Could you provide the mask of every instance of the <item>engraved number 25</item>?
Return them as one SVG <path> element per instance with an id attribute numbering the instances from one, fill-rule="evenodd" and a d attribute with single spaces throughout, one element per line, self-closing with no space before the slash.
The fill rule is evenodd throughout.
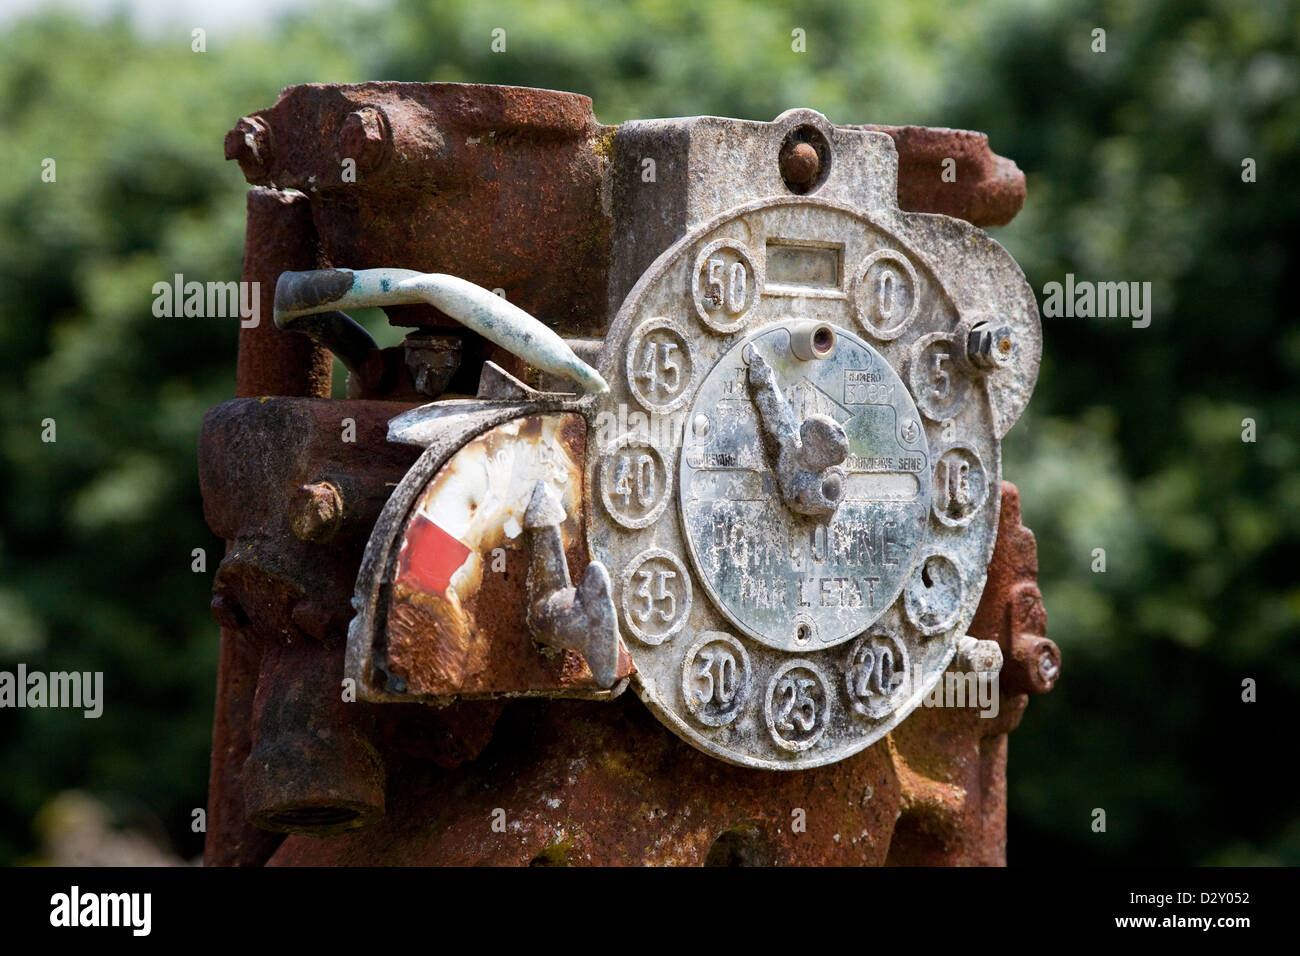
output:
<path id="1" fill-rule="evenodd" d="M 806 733 L 812 729 L 816 721 L 816 702 L 807 692 L 817 683 L 811 679 L 786 676 L 779 683 L 776 689 L 776 696 L 783 698 L 776 720 L 778 728 L 788 731 L 795 729 L 796 724 L 800 731 Z"/>

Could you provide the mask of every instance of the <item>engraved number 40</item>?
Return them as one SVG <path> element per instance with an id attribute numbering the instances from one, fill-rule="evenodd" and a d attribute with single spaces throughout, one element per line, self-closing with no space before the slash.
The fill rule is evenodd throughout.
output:
<path id="1" fill-rule="evenodd" d="M 813 679 L 786 676 L 777 684 L 776 695 L 781 700 L 776 719 L 776 724 L 779 729 L 787 731 L 795 729 L 796 725 L 800 731 L 806 733 L 812 729 L 816 722 L 816 702 L 807 692 L 816 685 Z"/>
<path id="2" fill-rule="evenodd" d="M 706 303 L 712 310 L 725 306 L 727 311 L 733 315 L 739 314 L 745 307 L 747 291 L 747 272 L 743 262 L 733 262 L 728 270 L 726 261 L 719 257 L 709 259 Z"/>
<path id="3" fill-rule="evenodd" d="M 654 462 L 650 455 L 642 454 L 634 457 L 629 454 L 623 454 L 618 457 L 618 462 L 615 469 L 614 493 L 623 497 L 624 508 L 630 506 L 633 496 L 641 507 L 650 508 L 656 500 L 656 479 Z"/>
<path id="4" fill-rule="evenodd" d="M 652 341 L 646 343 L 644 358 L 637 378 L 647 383 L 647 392 L 652 393 L 657 390 L 663 394 L 670 395 L 679 387 L 681 379 L 680 366 L 677 359 L 673 354 L 678 348 L 677 344 L 672 342 L 656 343 Z"/>
<path id="5" fill-rule="evenodd" d="M 642 569 L 637 572 L 636 576 L 640 582 L 635 591 L 636 595 L 644 600 L 644 608 L 631 611 L 641 623 L 648 621 L 652 615 L 658 616 L 665 623 L 672 621 L 676 612 L 676 599 L 668 588 L 668 582 L 677 577 L 676 570 L 654 570 Z M 666 609 L 658 606 L 661 602 L 666 602 Z M 657 593 L 651 589 L 657 582 Z"/>
<path id="6" fill-rule="evenodd" d="M 733 700 L 738 689 L 738 667 L 734 656 L 726 649 L 705 649 L 700 651 L 697 660 L 697 678 L 706 683 L 707 689 L 701 688 L 699 698 L 701 703 L 712 702 L 719 706 L 726 706 Z"/>

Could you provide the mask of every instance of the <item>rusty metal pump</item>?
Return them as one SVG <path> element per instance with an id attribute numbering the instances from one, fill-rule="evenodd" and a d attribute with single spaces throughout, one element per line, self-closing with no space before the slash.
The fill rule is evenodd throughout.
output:
<path id="1" fill-rule="evenodd" d="M 1024 177 L 978 133 L 833 124 L 814 110 L 790 110 L 769 123 L 710 117 L 597 124 L 586 96 L 471 84 L 373 84 L 290 87 L 274 106 L 239 120 L 225 145 L 250 182 L 245 270 L 276 322 L 241 331 L 237 398 L 208 412 L 199 450 L 208 523 L 229 542 L 212 603 L 223 632 L 206 857 L 209 864 L 1005 863 L 1005 747 L 1030 695 L 1052 689 L 1061 660 L 1046 631 L 1032 534 L 1021 526 L 1016 488 L 1002 481 L 1000 442 L 1030 400 L 1042 347 L 1037 303 L 1017 264 L 980 227 L 1008 222 L 1024 200 Z M 382 349 L 345 310 L 376 306 L 408 334 L 400 347 Z M 330 353 L 348 369 L 347 399 L 330 399 Z"/>

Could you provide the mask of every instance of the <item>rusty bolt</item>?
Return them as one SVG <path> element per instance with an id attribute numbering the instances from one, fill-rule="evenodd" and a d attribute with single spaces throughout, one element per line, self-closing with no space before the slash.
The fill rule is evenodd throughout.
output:
<path id="1" fill-rule="evenodd" d="M 334 622 L 334 616 L 328 609 L 309 599 L 305 598 L 296 602 L 291 611 L 291 618 L 296 626 L 306 634 L 319 640 L 324 640 L 329 634 L 331 627 Z"/>
<path id="2" fill-rule="evenodd" d="M 344 517 L 344 506 L 341 492 L 334 484 L 324 481 L 301 485 L 295 490 L 290 510 L 293 533 L 301 540 L 319 543 L 328 541 L 338 530 Z"/>
<path id="3" fill-rule="evenodd" d="M 821 170 L 821 161 L 815 146 L 806 142 L 792 142 L 786 144 L 782 149 L 779 156 L 779 164 L 781 175 L 788 185 L 799 188 L 807 188 L 815 182 Z"/>
<path id="4" fill-rule="evenodd" d="M 248 624 L 248 619 L 237 599 L 226 593 L 218 593 L 213 596 L 210 606 L 211 613 L 214 620 L 221 628 L 233 630 L 240 629 Z"/>
<path id="5" fill-rule="evenodd" d="M 240 118 L 233 128 L 227 132 L 224 143 L 225 159 L 236 159 L 243 174 L 250 182 L 265 179 L 270 170 L 272 155 L 270 128 L 260 116 L 245 117 Z"/>
<path id="6" fill-rule="evenodd" d="M 338 145 L 341 157 L 355 159 L 358 172 L 372 172 L 380 167 L 385 157 L 388 145 L 387 120 L 382 111 L 372 106 L 348 114 L 342 123 L 339 134 Z"/>
<path id="7" fill-rule="evenodd" d="M 1015 639 L 1009 664 L 1003 673 L 1002 686 L 1009 693 L 1043 694 L 1052 690 L 1060 673 L 1061 665 L 1061 653 L 1056 644 L 1048 638 L 1025 634 L 1021 634 Z"/>
<path id="8" fill-rule="evenodd" d="M 1014 351 L 1013 333 L 1009 326 L 994 327 L 991 323 L 978 323 L 970 331 L 967 344 L 967 354 L 972 364 L 981 369 L 993 369 L 1005 366 L 1012 358 Z"/>

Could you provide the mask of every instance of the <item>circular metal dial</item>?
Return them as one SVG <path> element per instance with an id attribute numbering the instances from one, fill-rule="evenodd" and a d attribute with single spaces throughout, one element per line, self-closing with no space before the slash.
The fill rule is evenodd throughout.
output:
<path id="1" fill-rule="evenodd" d="M 959 314 L 930 264 L 906 242 L 898 221 L 881 222 L 834 202 L 792 197 L 742 206 L 692 231 L 652 264 L 628 297 L 611 327 L 599 366 L 612 387 L 595 408 L 587 469 L 589 552 L 613 572 L 621 631 L 637 669 L 633 687 L 661 720 L 689 743 L 735 764 L 795 770 L 837 761 L 875 742 L 922 702 L 948 665 L 979 600 L 996 530 L 1000 455 L 986 387 L 956 351 Z"/>
<path id="2" fill-rule="evenodd" d="M 916 407 L 895 371 L 868 343 L 844 329 L 826 357 L 802 360 L 791 350 L 791 323 L 769 325 L 739 341 L 713 365 L 691 402 L 680 461 L 680 516 L 689 554 L 706 593 L 736 628 L 767 646 L 790 652 L 833 647 L 858 635 L 898 597 L 923 540 L 930 507 L 929 452 Z M 771 368 L 797 423 L 822 414 L 842 425 L 848 443 L 838 507 L 825 519 L 795 512 L 783 499 L 772 472 L 773 454 L 746 380 L 754 350 Z"/>

